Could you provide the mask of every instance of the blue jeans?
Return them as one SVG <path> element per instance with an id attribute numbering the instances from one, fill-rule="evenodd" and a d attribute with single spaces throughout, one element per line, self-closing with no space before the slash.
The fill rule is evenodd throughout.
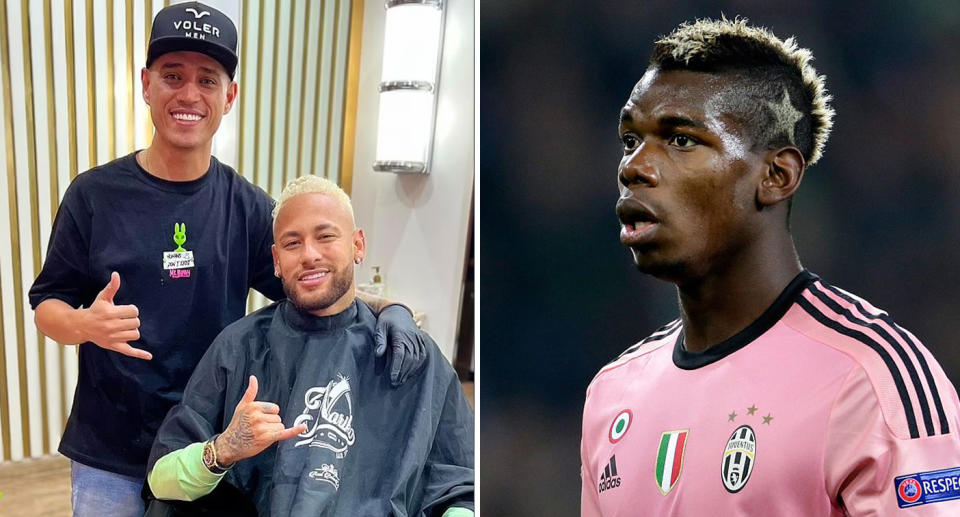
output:
<path id="1" fill-rule="evenodd" d="M 72 503 L 74 517 L 98 517 L 107 516 L 116 517 L 133 516 L 142 517 L 145 510 L 141 497 L 142 479 L 113 473 L 84 465 L 75 461 L 71 461 Z"/>

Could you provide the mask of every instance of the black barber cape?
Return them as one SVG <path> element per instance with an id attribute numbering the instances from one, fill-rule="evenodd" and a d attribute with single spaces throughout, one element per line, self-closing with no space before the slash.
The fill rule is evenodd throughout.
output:
<path id="1" fill-rule="evenodd" d="M 300 311 L 285 299 L 229 325 L 214 341 L 191 376 L 181 403 L 171 409 L 161 426 L 150 455 L 149 468 L 165 454 L 195 442 L 204 441 L 225 429 L 253 374 L 260 384 L 256 400 L 278 403 L 285 428 L 305 422 L 308 431 L 236 464 L 222 479 L 250 496 L 261 515 L 288 516 L 436 516 L 451 505 L 473 508 L 473 416 L 454 371 L 431 340 L 426 361 L 420 372 L 397 388 L 391 388 L 384 358 L 374 358 L 375 314 L 359 299 L 341 314 L 321 318 Z"/>

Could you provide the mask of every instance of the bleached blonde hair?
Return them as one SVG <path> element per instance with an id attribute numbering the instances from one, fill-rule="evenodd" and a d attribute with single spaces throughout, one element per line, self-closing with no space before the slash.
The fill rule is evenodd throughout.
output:
<path id="1" fill-rule="evenodd" d="M 809 49 L 799 47 L 793 37 L 781 40 L 766 28 L 748 25 L 748 19 L 738 17 L 732 20 L 723 17 L 719 20 L 697 19 L 692 23 L 686 22 L 656 42 L 649 64 L 667 70 L 682 69 L 712 73 L 735 73 L 752 83 L 748 88 L 750 94 L 775 102 L 781 99 L 785 90 L 790 102 L 803 116 L 796 124 L 796 137 L 789 143 L 799 148 L 809 166 L 820 160 L 833 124 L 834 111 L 830 105 L 832 98 L 825 87 L 825 76 L 818 75 L 811 63 L 813 56 Z M 776 127 L 776 122 L 764 124 L 758 121 L 760 139 L 775 140 L 782 131 Z"/>
<path id="2" fill-rule="evenodd" d="M 272 212 L 273 223 L 275 224 L 276 220 L 281 208 L 288 200 L 297 195 L 314 193 L 323 194 L 331 197 L 344 207 L 349 214 L 351 221 L 355 222 L 354 214 L 350 198 L 342 188 L 332 181 L 326 178 L 314 175 L 306 175 L 294 179 L 287 183 L 282 191 L 279 199 L 275 205 Z"/>

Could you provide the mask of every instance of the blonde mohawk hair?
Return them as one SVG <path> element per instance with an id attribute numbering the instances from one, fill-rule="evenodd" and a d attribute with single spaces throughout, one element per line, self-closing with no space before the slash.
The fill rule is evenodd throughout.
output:
<path id="1" fill-rule="evenodd" d="M 799 148 L 809 166 L 816 163 L 821 157 L 833 124 L 834 111 L 830 105 L 831 98 L 826 89 L 824 75 L 818 75 L 811 63 L 813 56 L 810 50 L 799 47 L 793 37 L 782 41 L 766 28 L 748 25 L 748 19 L 738 17 L 731 20 L 723 16 L 720 20 L 702 19 L 683 23 L 672 32 L 656 41 L 650 65 L 666 70 L 682 69 L 712 73 L 738 73 L 753 81 L 748 93 L 772 103 L 780 102 L 786 90 L 790 104 L 803 116 L 796 123 L 796 137 L 791 127 L 784 139 L 783 130 L 776 120 L 763 126 L 761 134 L 774 145 L 788 143 Z"/>

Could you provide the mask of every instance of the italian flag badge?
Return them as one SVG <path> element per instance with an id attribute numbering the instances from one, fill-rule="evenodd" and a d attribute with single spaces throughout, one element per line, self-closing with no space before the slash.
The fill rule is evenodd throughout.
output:
<path id="1" fill-rule="evenodd" d="M 657 486 L 661 494 L 667 495 L 677 482 L 682 470 L 685 447 L 689 430 L 676 430 L 663 432 L 660 439 L 655 471 Z"/>

